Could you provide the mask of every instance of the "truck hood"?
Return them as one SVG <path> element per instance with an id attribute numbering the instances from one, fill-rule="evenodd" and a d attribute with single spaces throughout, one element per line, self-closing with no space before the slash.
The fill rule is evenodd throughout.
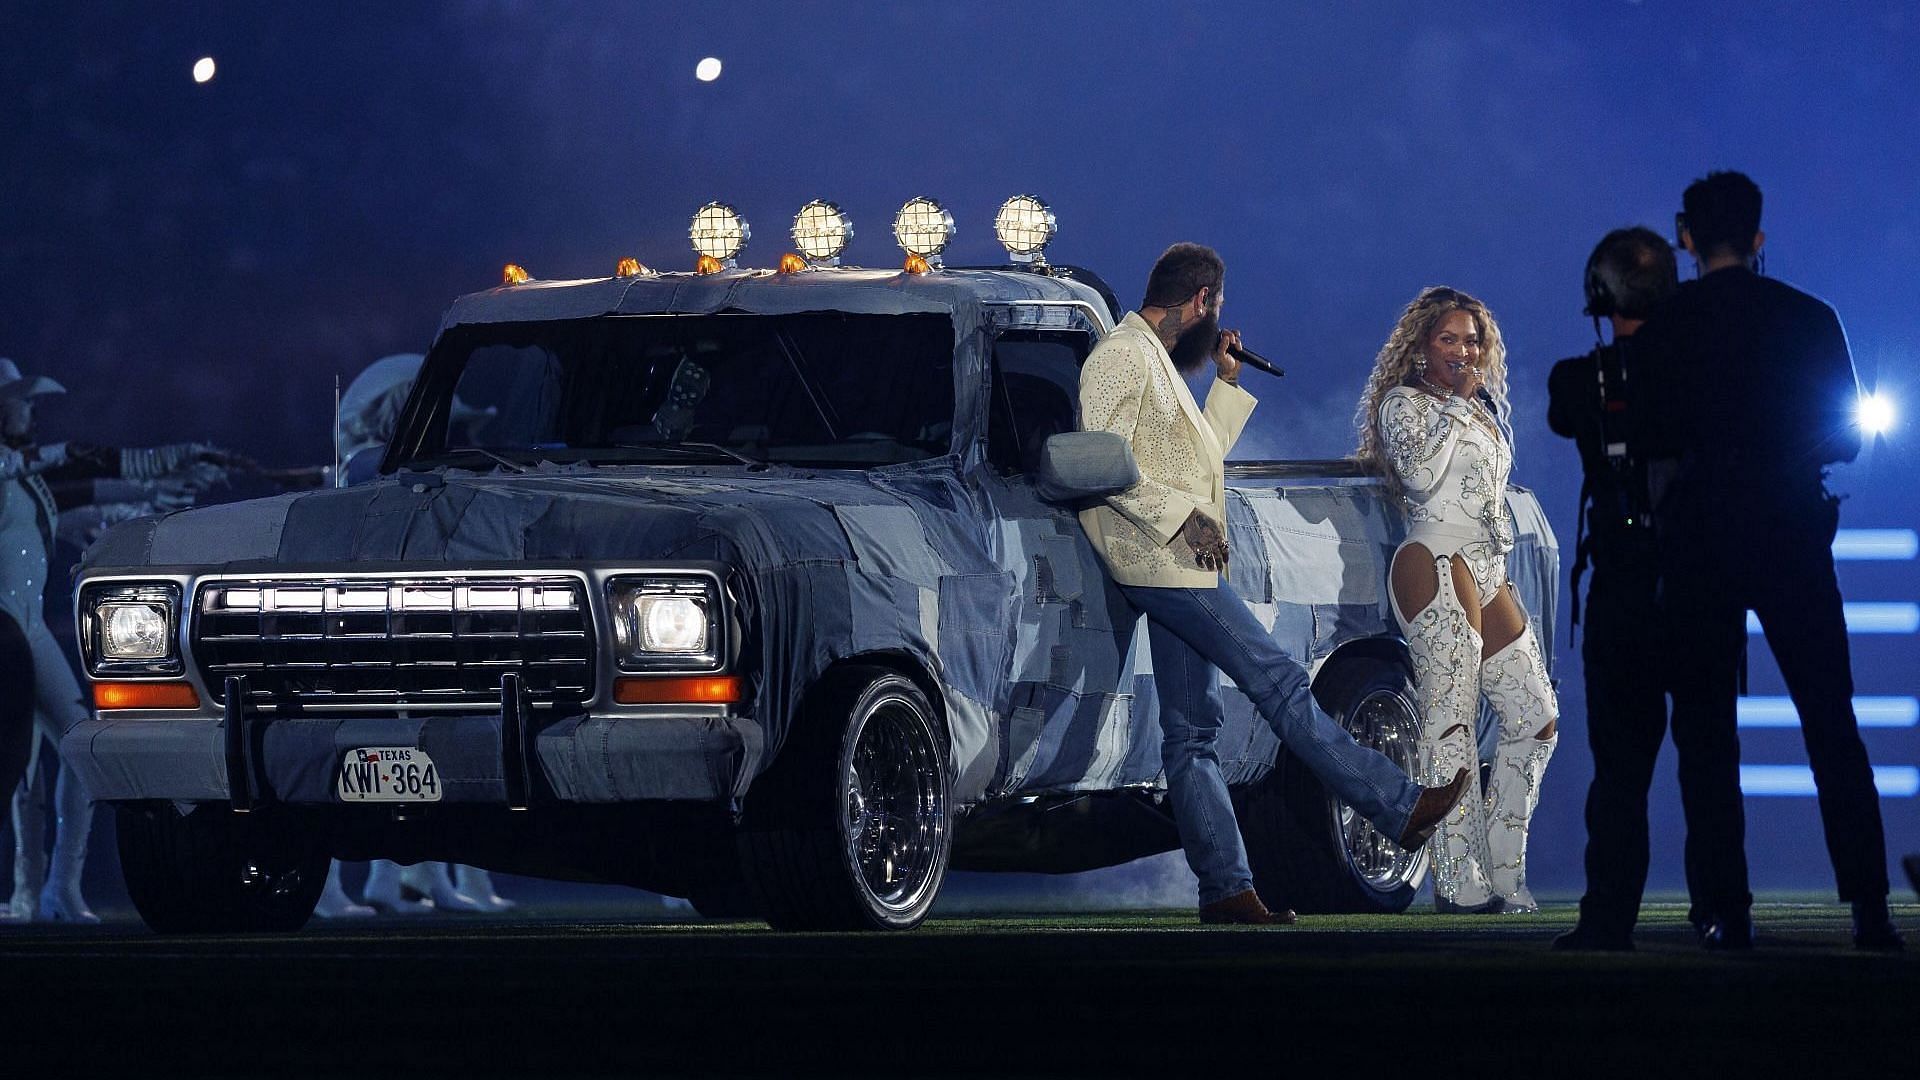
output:
<path id="1" fill-rule="evenodd" d="M 402 474 L 352 488 L 299 493 L 183 511 L 129 523 L 111 531 L 86 555 L 87 568 L 319 565 L 364 562 L 419 562 L 716 560 L 761 568 L 815 560 L 847 560 L 853 556 L 849 526 L 881 518 L 921 524 L 922 536 L 897 538 L 909 545 L 928 544 L 927 529 L 962 528 L 977 517 L 960 504 L 964 496 L 952 458 L 866 471 L 710 471 L 542 466 L 526 474 L 481 474 L 458 470 Z"/>

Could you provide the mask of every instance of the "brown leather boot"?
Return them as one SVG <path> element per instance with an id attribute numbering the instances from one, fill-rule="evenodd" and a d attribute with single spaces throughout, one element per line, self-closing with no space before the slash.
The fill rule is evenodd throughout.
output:
<path id="1" fill-rule="evenodd" d="M 1446 786 L 1425 788 L 1419 797 L 1397 842 L 1402 849 L 1409 852 L 1415 851 L 1432 836 L 1438 824 L 1459 801 L 1466 788 L 1468 776 L 1467 769 L 1461 768 Z"/>
<path id="2" fill-rule="evenodd" d="M 1297 919 L 1293 910 L 1269 911 L 1254 890 L 1248 889 L 1199 908 L 1199 919 L 1204 924 L 1273 925 L 1293 924 Z"/>

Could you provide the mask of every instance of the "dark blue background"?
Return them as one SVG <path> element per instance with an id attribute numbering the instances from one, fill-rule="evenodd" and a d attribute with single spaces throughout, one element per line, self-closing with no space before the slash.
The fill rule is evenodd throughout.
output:
<path id="1" fill-rule="evenodd" d="M 1801 3 L 1356 4 L 659 4 L 655 3 L 4 5 L 0 18 L 0 354 L 64 380 L 74 393 L 44 412 L 49 435 L 134 444 L 202 436 L 282 464 L 326 460 L 333 381 L 390 352 L 422 350 L 452 296 L 492 285 L 508 260 L 544 277 L 603 276 L 625 255 L 664 269 L 690 268 L 686 219 L 706 199 L 733 201 L 758 228 L 744 264 L 776 263 L 794 210 L 811 197 L 837 199 L 859 226 L 849 262 L 894 265 L 890 212 L 915 193 L 943 198 L 960 221 L 953 262 L 996 261 L 989 219 L 1005 195 L 1028 190 L 1049 198 L 1062 220 L 1055 258 L 1100 269 L 1131 305 L 1154 255 L 1175 239 L 1213 243 L 1229 262 L 1227 322 L 1292 371 L 1283 384 L 1252 377 L 1264 400 L 1239 456 L 1335 456 L 1351 448 L 1351 412 L 1368 364 L 1402 304 L 1424 284 L 1449 283 L 1480 295 L 1500 317 L 1511 351 L 1521 483 L 1536 487 L 1570 548 L 1578 475 L 1573 452 L 1543 427 L 1545 373 L 1551 361 L 1592 344 L 1578 289 L 1583 259 L 1602 231 L 1637 222 L 1667 233 L 1682 187 L 1712 167 L 1742 168 L 1766 189 L 1769 271 L 1831 300 L 1846 321 L 1863 381 L 1920 407 L 1913 366 L 1920 316 L 1913 265 L 1920 252 L 1920 15 L 1906 2 Z M 1535 884 L 1555 894 L 1578 891 L 1586 760 L 1578 660 L 1561 650 L 1567 740 L 1549 776 L 1534 846 Z M 1831 887 L 1812 799 L 1749 799 L 1750 847 L 1758 887 Z M 1838 476 L 1848 526 L 1914 527 L 1915 427 L 1903 424 Z M 1920 688 L 1912 634 L 1855 639 L 1861 693 L 1910 696 Z M 1916 600 L 1914 562 L 1842 565 L 1850 599 Z M 1656 886 L 1677 886 L 1679 821 L 1669 761 L 1655 793 Z M 1746 732 L 1748 762 L 1803 762 L 1792 729 Z M 1907 728 L 1868 732 L 1878 765 L 1920 762 L 1920 740 Z M 1894 852 L 1920 845 L 1911 799 L 1884 799 Z M 726 62 L 717 83 L 695 82 L 694 64 L 710 54 Z M 202 54 L 220 63 L 208 86 L 188 77 Z M 1780 692 L 1761 649 L 1755 691 Z"/>

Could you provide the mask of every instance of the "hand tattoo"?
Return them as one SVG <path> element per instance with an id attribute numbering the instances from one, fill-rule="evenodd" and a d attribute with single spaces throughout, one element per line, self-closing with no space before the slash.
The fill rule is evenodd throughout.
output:
<path id="1" fill-rule="evenodd" d="M 1196 509 L 1183 525 L 1180 534 L 1193 552 L 1198 566 L 1202 569 L 1218 570 L 1224 568 L 1228 561 L 1229 555 L 1228 541 L 1219 524 Z"/>

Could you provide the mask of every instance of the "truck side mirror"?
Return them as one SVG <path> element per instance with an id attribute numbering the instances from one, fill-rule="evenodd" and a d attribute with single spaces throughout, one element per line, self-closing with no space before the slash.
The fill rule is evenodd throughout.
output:
<path id="1" fill-rule="evenodd" d="M 1139 482 L 1140 475 L 1128 441 L 1120 435 L 1105 431 L 1079 431 L 1053 435 L 1045 441 L 1035 479 L 1035 491 L 1042 500 L 1080 509 L 1106 496 L 1126 491 Z"/>
<path id="2" fill-rule="evenodd" d="M 385 444 L 375 444 L 356 451 L 342 463 L 342 479 L 337 486 L 347 487 L 360 485 L 376 478 L 387 448 Z"/>

